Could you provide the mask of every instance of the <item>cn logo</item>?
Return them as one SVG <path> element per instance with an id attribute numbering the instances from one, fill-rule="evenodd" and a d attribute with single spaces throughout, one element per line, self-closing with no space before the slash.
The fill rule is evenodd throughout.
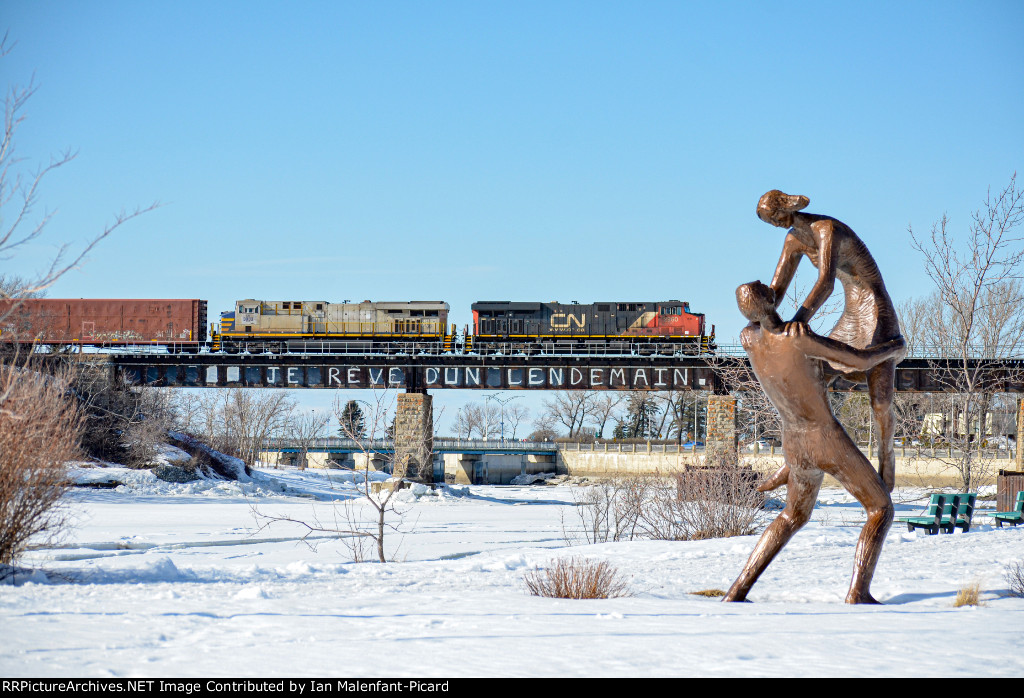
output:
<path id="1" fill-rule="evenodd" d="M 569 329 L 574 325 L 580 329 L 584 328 L 585 320 L 585 315 L 578 316 L 574 314 L 560 313 L 556 313 L 551 316 L 550 326 L 554 329 Z"/>

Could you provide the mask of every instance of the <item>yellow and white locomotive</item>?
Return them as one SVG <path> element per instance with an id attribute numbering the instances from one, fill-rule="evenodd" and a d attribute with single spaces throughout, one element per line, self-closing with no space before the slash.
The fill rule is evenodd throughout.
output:
<path id="1" fill-rule="evenodd" d="M 259 353 L 359 351 L 374 351 L 387 346 L 400 351 L 434 351 L 451 348 L 454 332 L 447 327 L 449 304 L 439 301 L 331 303 L 324 301 L 268 301 L 248 299 L 236 302 L 234 311 L 221 314 L 220 328 L 213 327 L 213 349 L 233 353 L 244 351 Z"/>

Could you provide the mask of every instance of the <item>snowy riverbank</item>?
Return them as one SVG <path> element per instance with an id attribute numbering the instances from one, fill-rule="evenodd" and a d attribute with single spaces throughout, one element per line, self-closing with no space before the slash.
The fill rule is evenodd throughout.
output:
<path id="1" fill-rule="evenodd" d="M 998 530 L 981 522 L 968 534 L 929 536 L 893 524 L 872 587 L 881 607 L 844 606 L 862 510 L 844 491 L 823 490 L 812 522 L 788 545 L 754 589 L 750 604 L 726 604 L 691 594 L 706 588 L 729 588 L 757 537 L 678 543 L 651 541 L 567 547 L 562 531 L 573 515 L 570 487 L 467 487 L 419 497 L 403 492 L 403 533 L 388 538 L 398 563 L 351 563 L 344 545 L 323 533 L 308 538 L 315 551 L 298 539 L 308 532 L 296 524 L 278 523 L 259 530 L 260 514 L 332 523 L 347 501 L 367 520 L 371 511 L 357 496 L 357 476 L 331 471 L 256 471 L 248 481 L 161 482 L 148 472 L 82 468 L 79 480 L 113 478 L 125 484 L 111 489 L 75 489 L 68 499 L 74 523 L 62 545 L 32 552 L 24 564 L 42 571 L 0 588 L 0 674 L 6 677 L 33 676 L 751 676 L 1020 676 L 1024 671 L 1024 599 L 1006 597 L 1005 565 L 1024 558 L 1024 528 Z M 632 597 L 598 601 L 547 600 L 526 594 L 521 575 L 558 555 L 609 559 L 631 578 Z M 952 608 L 958 588 L 979 581 L 985 606 Z M 898 516 L 919 512 L 925 506 L 919 492 L 898 490 Z"/>

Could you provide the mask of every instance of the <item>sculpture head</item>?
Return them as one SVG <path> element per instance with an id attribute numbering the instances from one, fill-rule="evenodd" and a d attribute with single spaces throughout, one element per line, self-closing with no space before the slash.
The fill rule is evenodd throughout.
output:
<path id="1" fill-rule="evenodd" d="M 763 195 L 759 200 L 756 211 L 759 218 L 764 221 L 777 227 L 788 228 L 792 226 L 793 213 L 806 208 L 809 204 L 809 198 L 801 195 L 788 195 L 778 190 L 771 190 Z"/>
<path id="2" fill-rule="evenodd" d="M 760 281 L 755 281 L 739 286 L 736 291 L 737 303 L 741 313 L 750 321 L 758 323 L 775 314 L 775 292 Z"/>

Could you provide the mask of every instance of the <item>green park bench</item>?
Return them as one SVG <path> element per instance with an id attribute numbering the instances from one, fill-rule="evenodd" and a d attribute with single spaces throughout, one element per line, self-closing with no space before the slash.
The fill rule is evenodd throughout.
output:
<path id="1" fill-rule="evenodd" d="M 956 507 L 956 519 L 954 526 L 962 529 L 965 533 L 969 532 L 976 504 L 977 493 L 960 493 L 954 495 L 954 504 L 952 505 Z"/>
<path id="2" fill-rule="evenodd" d="M 932 494 L 930 501 L 927 515 L 901 518 L 897 520 L 907 524 L 908 531 L 912 531 L 918 528 L 923 528 L 931 535 L 938 534 L 940 530 L 946 533 L 952 533 L 954 528 L 961 528 L 965 533 L 969 531 L 973 516 L 977 495 L 976 493 L 959 493 L 954 495 Z"/>
<path id="3" fill-rule="evenodd" d="M 1014 510 L 1005 512 L 996 512 L 990 515 L 995 519 L 997 527 L 1001 528 L 1004 523 L 1009 523 L 1015 527 L 1019 524 L 1024 523 L 1024 490 L 1017 492 Z"/>

